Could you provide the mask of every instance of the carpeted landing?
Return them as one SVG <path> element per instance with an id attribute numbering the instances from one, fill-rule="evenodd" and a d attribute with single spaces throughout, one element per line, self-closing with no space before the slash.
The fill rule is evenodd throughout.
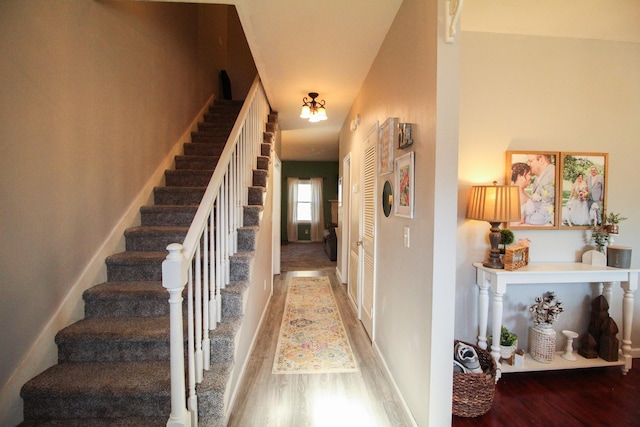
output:
<path id="1" fill-rule="evenodd" d="M 283 243 L 281 247 L 281 271 L 304 271 L 319 270 L 336 267 L 336 262 L 330 260 L 324 250 L 323 242 L 310 242 L 308 243 Z"/>

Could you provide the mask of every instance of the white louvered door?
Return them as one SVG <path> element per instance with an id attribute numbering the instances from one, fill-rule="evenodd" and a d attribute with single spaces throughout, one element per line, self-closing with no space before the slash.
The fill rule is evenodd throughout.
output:
<path id="1" fill-rule="evenodd" d="M 363 188 L 362 194 L 361 247 L 360 266 L 359 271 L 361 287 L 361 320 L 372 342 L 374 338 L 375 276 L 375 238 L 376 216 L 376 149 L 378 134 L 377 124 L 372 131 L 368 134 L 364 141 L 362 177 Z"/>

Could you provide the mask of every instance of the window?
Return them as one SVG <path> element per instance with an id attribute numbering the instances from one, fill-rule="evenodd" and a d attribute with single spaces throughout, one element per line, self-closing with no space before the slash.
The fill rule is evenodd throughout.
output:
<path id="1" fill-rule="evenodd" d="M 312 199 L 311 182 L 307 180 L 300 180 L 297 185 L 298 189 L 297 198 L 297 216 L 298 222 L 311 222 L 312 216 L 311 218 Z"/>

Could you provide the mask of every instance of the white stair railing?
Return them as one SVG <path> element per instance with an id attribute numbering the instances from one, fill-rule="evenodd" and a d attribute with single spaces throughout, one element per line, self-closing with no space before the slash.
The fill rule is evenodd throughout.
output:
<path id="1" fill-rule="evenodd" d="M 243 208 L 247 203 L 249 186 L 257 161 L 270 109 L 266 95 L 258 77 L 256 77 L 228 139 L 188 232 L 182 244 L 173 242 L 166 249 L 170 252 L 162 265 L 163 286 L 168 290 L 170 297 L 171 411 L 167 427 L 198 426 L 198 400 L 196 392 L 196 384 L 202 381 L 205 370 L 209 370 L 211 364 L 209 330 L 214 330 L 221 319 L 221 291 L 230 281 L 230 258 L 237 252 L 237 229 L 242 226 Z M 187 286 L 187 372 L 184 365 L 185 356 L 183 328 L 182 296 Z"/>

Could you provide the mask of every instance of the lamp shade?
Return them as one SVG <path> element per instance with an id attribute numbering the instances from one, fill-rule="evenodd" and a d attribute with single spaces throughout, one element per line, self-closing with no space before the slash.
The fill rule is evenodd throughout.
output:
<path id="1" fill-rule="evenodd" d="M 485 186 L 473 186 L 471 192 L 466 215 L 468 219 L 478 220 L 490 222 L 512 222 L 519 221 L 521 216 L 519 193 L 519 188 L 516 186 L 508 186 L 489 185 Z"/>

